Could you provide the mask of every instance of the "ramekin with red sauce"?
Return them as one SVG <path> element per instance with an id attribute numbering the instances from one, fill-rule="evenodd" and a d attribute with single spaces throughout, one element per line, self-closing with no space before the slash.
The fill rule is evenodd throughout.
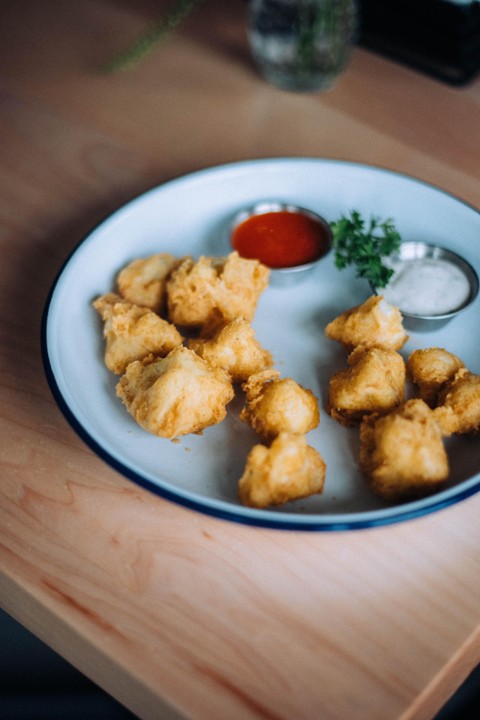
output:
<path id="1" fill-rule="evenodd" d="M 271 284 L 288 285 L 306 277 L 315 267 L 318 262 L 330 251 L 332 243 L 332 233 L 329 225 L 323 217 L 307 209 L 290 204 L 268 201 L 264 201 L 240 212 L 234 218 L 230 231 L 230 242 L 232 249 L 237 251 L 244 258 L 257 259 L 271 269 Z"/>

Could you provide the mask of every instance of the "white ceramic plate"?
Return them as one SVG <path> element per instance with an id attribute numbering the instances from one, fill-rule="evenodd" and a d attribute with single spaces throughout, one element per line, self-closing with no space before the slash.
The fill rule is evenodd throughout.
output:
<path id="1" fill-rule="evenodd" d="M 224 232 L 231 218 L 242 208 L 263 199 L 279 199 L 311 209 L 332 221 L 356 208 L 365 216 L 392 217 L 404 239 L 436 243 L 460 253 L 480 272 L 480 214 L 476 209 L 421 181 L 377 168 L 330 160 L 293 158 L 246 161 L 200 171 L 167 183 L 140 196 L 110 216 L 82 241 L 60 272 L 47 303 L 42 331 L 44 363 L 48 380 L 58 404 L 79 435 L 112 467 L 149 490 L 183 505 L 216 516 L 255 525 L 285 529 L 344 530 L 401 521 L 431 512 L 466 498 L 480 489 L 480 439 L 461 437 L 447 440 L 452 476 L 442 491 L 426 499 L 390 506 L 370 493 L 357 467 L 358 431 L 341 427 L 322 410 L 320 427 L 308 434 L 309 443 L 320 451 L 328 465 L 324 494 L 268 510 L 248 509 L 237 502 L 236 491 L 248 451 L 259 439 L 238 417 L 242 398 L 233 400 L 226 420 L 200 435 L 184 436 L 178 443 L 152 436 L 135 424 L 115 394 L 115 378 L 104 366 L 101 321 L 91 304 L 95 297 L 113 289 L 116 272 L 132 259 L 163 251 L 179 255 L 225 255 Z M 254 323 L 258 339 L 272 352 L 281 375 L 292 377 L 315 393 L 324 408 L 330 374 L 346 365 L 346 354 L 337 344 L 324 338 L 324 325 L 343 310 L 364 301 L 371 294 L 368 284 L 349 270 L 337 271 L 330 253 L 306 282 L 289 288 L 269 288 L 261 297 Z M 480 374 L 480 296 L 470 308 L 436 333 L 412 334 L 401 352 L 406 357 L 415 347 L 442 346 L 459 355 L 470 370 Z"/>

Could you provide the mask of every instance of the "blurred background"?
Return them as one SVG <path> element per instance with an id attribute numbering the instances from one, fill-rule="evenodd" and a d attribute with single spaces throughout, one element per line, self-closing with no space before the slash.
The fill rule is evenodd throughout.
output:
<path id="1" fill-rule="evenodd" d="M 360 42 L 365 46 L 431 75 L 450 84 L 461 85 L 473 79 L 480 70 L 480 2 L 476 0 L 390 0 L 386 3 L 382 0 L 360 0 L 361 24 Z"/>

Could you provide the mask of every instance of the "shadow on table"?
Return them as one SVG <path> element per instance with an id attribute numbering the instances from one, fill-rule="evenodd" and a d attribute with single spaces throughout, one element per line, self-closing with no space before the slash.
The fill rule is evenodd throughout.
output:
<path id="1" fill-rule="evenodd" d="M 435 717 L 434 720 L 478 720 L 480 717 L 480 665 L 469 676 L 458 690 Z"/>
<path id="2" fill-rule="evenodd" d="M 7 614 L 0 610 L 0 720 L 138 720 L 135 716 L 29 632 Z"/>

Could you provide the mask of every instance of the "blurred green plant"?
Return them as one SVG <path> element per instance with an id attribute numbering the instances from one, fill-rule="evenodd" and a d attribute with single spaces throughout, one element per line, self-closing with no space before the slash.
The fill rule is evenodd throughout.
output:
<path id="1" fill-rule="evenodd" d="M 174 0 L 167 10 L 164 18 L 153 24 L 129 47 L 124 51 L 109 61 L 105 67 L 106 73 L 114 73 L 131 67 L 149 54 L 177 28 L 186 18 L 203 0 Z"/>

